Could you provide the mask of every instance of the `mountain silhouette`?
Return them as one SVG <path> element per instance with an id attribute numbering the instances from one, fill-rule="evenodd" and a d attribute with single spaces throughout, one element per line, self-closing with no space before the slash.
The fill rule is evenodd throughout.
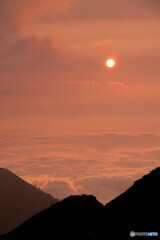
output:
<path id="1" fill-rule="evenodd" d="M 129 189 L 113 200 L 104 206 L 99 202 L 97 201 L 95 197 L 91 195 L 71 196 L 57 203 L 35 215 L 22 224 L 14 230 L 7 234 L 0 237 L 0 240 L 46 240 L 59 240 L 63 239 L 78 240 L 100 240 L 107 239 L 111 240 L 118 239 L 131 239 L 130 233 L 131 231 L 138 232 L 156 232 L 160 231 L 159 217 L 160 211 L 160 168 L 157 168 L 135 182 Z M 152 237 L 152 239 L 159 239 L 156 237 Z M 140 237 L 143 239 L 148 237 Z"/>
<path id="2" fill-rule="evenodd" d="M 28 183 L 23 180 L 10 171 L 6 169 L 2 168 L 0 168 L 0 235 L 10 231 L 19 225 L 30 217 L 44 209 L 47 208 L 53 204 L 59 200 L 53 198 L 50 194 L 48 194 L 40 190 Z"/>

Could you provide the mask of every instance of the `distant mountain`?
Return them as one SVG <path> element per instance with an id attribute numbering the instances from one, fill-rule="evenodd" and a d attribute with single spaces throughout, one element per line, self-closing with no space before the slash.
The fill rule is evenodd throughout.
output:
<path id="1" fill-rule="evenodd" d="M 6 169 L 0 168 L 0 235 L 10 231 L 35 214 L 57 202 L 58 200 L 53 198 L 52 196 L 40 190 L 28 183 L 23 180 L 10 171 Z"/>
<path id="2" fill-rule="evenodd" d="M 1 237 L 0 240 L 60 240 L 64 239 L 75 240 L 99 240 L 130 239 L 130 231 L 139 232 L 158 232 L 160 236 L 160 223 L 159 219 L 160 213 L 160 168 L 157 168 L 134 183 L 132 187 L 115 199 L 104 206 L 96 200 L 94 196 L 83 195 L 81 196 L 71 196 L 53 205 L 47 209 L 42 211 L 29 219 L 27 221 L 11 232 Z M 159 239 L 156 237 L 152 237 L 152 239 Z"/>

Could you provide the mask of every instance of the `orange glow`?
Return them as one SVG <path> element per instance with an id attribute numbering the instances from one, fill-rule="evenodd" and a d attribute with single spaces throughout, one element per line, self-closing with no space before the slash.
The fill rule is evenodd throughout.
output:
<path id="1" fill-rule="evenodd" d="M 109 68 L 113 68 L 114 67 L 116 63 L 114 59 L 110 58 L 111 59 L 107 59 L 106 62 L 106 66 Z"/>

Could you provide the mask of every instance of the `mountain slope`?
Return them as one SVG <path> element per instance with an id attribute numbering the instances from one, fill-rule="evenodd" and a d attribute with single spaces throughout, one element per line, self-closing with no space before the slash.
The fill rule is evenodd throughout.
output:
<path id="1" fill-rule="evenodd" d="M 85 234 L 92 230 L 92 229 L 95 224 L 95 218 L 101 208 L 103 208 L 103 205 L 97 201 L 95 197 L 93 196 L 81 195 L 83 196 L 71 196 L 65 199 L 60 202 L 55 204 L 49 208 L 37 214 L 28 220 L 14 231 L 4 236 L 4 239 L 24 239 L 22 240 L 29 239 L 68 239 L 77 239 L 77 236 L 81 238 Z"/>
<path id="2" fill-rule="evenodd" d="M 133 186 L 105 206 L 98 202 L 94 196 L 89 196 L 85 195 L 79 196 L 71 196 L 32 217 L 16 229 L 0 238 L 0 240 L 28 240 L 26 239 L 35 240 L 58 240 L 62 239 L 79 240 L 85 240 L 120 239 L 130 239 L 130 231 L 141 232 L 156 232 L 160 231 L 159 221 L 158 220 L 160 212 L 160 168 L 157 168 L 133 184 Z"/>
<path id="3" fill-rule="evenodd" d="M 159 222 L 160 208 L 160 168 L 156 168 L 148 174 L 144 176 L 140 179 L 134 182 L 133 186 L 132 186 L 126 191 L 116 198 L 110 202 L 104 207 L 103 214 L 101 219 L 100 228 L 102 230 L 93 229 L 91 237 L 102 239 L 106 237 L 110 236 L 110 239 L 117 237 L 123 237 L 123 239 L 128 239 L 131 231 L 138 232 L 158 232 L 160 236 L 160 226 Z"/>
<path id="4" fill-rule="evenodd" d="M 12 230 L 13 229 L 30 217 L 40 211 L 50 206 L 56 202 L 58 201 L 55 199 L 50 195 L 45 193 L 26 182 L 17 176 L 13 173 L 6 169 L 0 168 L 0 234 L 2 234 Z"/>

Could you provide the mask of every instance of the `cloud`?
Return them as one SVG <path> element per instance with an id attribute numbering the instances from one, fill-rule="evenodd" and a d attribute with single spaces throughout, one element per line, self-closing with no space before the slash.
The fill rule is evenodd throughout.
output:
<path id="1" fill-rule="evenodd" d="M 64 134 L 55 136 L 51 131 L 42 136 L 42 132 L 28 131 L 18 129 L 13 131 L 1 131 L 0 149 L 0 158 L 1 166 L 9 169 L 27 181 L 33 184 L 37 184 L 41 188 L 46 191 L 50 192 L 53 196 L 61 199 L 72 194 L 80 194 L 84 193 L 91 194 L 95 194 L 100 201 L 107 202 L 127 189 L 135 180 L 155 167 L 159 166 L 159 157 L 160 135 L 144 133 L 114 132 L 91 132 L 80 134 Z"/>
<path id="2" fill-rule="evenodd" d="M 70 80 L 68 81 L 62 81 L 63 83 L 77 85 L 88 86 L 86 87 L 91 86 L 99 87 L 104 85 L 102 84 L 97 82 L 91 81 L 79 81 L 75 80 L 75 81 Z"/>
<path id="3" fill-rule="evenodd" d="M 6 48 L 5 57 L 3 57 L 3 63 L 2 61 L 3 66 L 1 66 L 2 71 L 10 70 L 10 74 L 11 73 L 16 71 L 19 75 L 20 73 L 24 75 L 25 73 L 34 75 L 39 73 L 41 70 L 41 72 L 49 70 L 52 67 L 56 68 L 56 66 L 55 66 L 59 59 L 60 55 L 60 51 L 58 45 L 59 40 L 57 40 L 57 36 L 55 35 L 56 36 L 51 36 L 45 39 L 41 40 L 35 37 L 26 38 L 22 38 L 18 40 L 11 45 L 10 44 L 7 50 Z"/>
<path id="4" fill-rule="evenodd" d="M 91 81 L 76 81 L 78 80 L 73 81 L 67 80 L 69 81 L 62 81 L 63 83 L 68 84 L 79 85 L 89 87 L 89 86 L 98 87 L 112 86 L 115 87 L 113 86 L 118 86 L 123 87 L 124 85 L 124 83 L 122 82 L 106 82 L 106 83 Z"/>
<path id="5" fill-rule="evenodd" d="M 49 181 L 43 188 L 44 191 L 49 193 L 56 197 L 57 198 L 61 200 L 71 195 L 75 195 L 76 193 L 74 189 L 69 185 L 70 184 L 64 181 Z"/>
<path id="6" fill-rule="evenodd" d="M 133 159 L 131 157 L 127 159 L 126 157 L 119 157 L 119 159 L 118 160 L 114 162 L 116 166 L 120 166 L 122 168 L 127 169 L 125 168 L 139 169 L 143 169 L 144 167 L 148 169 L 157 167 L 160 164 L 159 161 L 155 161 L 147 158 L 147 156 L 145 160 L 143 156 L 141 160 L 141 158 Z"/>
<path id="7" fill-rule="evenodd" d="M 124 83 L 122 82 L 116 82 L 110 81 L 109 83 L 105 83 L 112 86 L 119 86 L 123 87 L 124 85 Z"/>
<path id="8" fill-rule="evenodd" d="M 158 146 L 160 142 L 160 137 L 152 134 L 143 134 L 126 133 L 128 134 L 122 133 L 124 134 L 118 133 L 101 133 L 103 134 L 79 135 L 79 136 L 75 141 L 79 146 L 83 144 L 83 146 L 84 146 L 106 151 L 109 150 L 113 149 L 126 148 L 130 148 L 128 147 L 135 148 L 144 148 L 153 146 L 157 145 Z M 76 141 L 77 139 L 77 143 Z"/>
<path id="9" fill-rule="evenodd" d="M 4 32 L 8 32 L 8 30 L 21 28 L 23 26 L 40 21 L 40 16 L 42 20 L 53 21 L 69 21 L 82 20 L 80 21 L 89 20 L 107 20 L 120 19 L 145 16 L 149 16 L 155 14 L 159 14 L 158 8 L 159 6 L 159 0 L 142 0 L 138 1 L 120 0 L 115 0 L 111 1 L 107 0 L 87 0 L 89 1 L 81 0 L 63 0 L 59 1 L 55 0 L 50 1 L 48 0 L 34 0 L 34 2 L 31 0 L 14 0 L 14 2 L 7 0 L 1 0 L 0 5 L 0 18 L 2 23 L 1 26 L 1 30 L 3 29 Z"/>
<path id="10" fill-rule="evenodd" d="M 68 134 L 60 136 L 40 136 L 38 137 L 34 136 L 32 137 L 29 135 L 21 139 L 21 135 L 15 139 L 11 139 L 8 141 L 1 141 L 1 147 L 14 147 L 19 145 L 23 147 L 24 146 L 48 146 L 52 146 L 69 148 L 74 145 L 76 149 L 81 147 L 89 149 L 94 149 L 100 151 L 108 151 L 114 149 L 125 149 L 129 148 L 133 149 L 138 148 L 136 149 L 152 148 L 159 147 L 160 141 L 160 136 L 155 134 L 149 133 L 115 132 L 99 132 L 101 133 L 87 132 L 89 133 L 75 134 Z"/>
<path id="11" fill-rule="evenodd" d="M 137 0 L 138 3 L 141 4 L 142 8 L 143 6 L 142 10 L 145 11 L 145 9 L 149 12 L 153 14 L 153 15 L 157 15 L 160 16 L 160 1 L 158 0 Z"/>
<path id="12" fill-rule="evenodd" d="M 123 191 L 122 185 L 128 186 L 130 180 L 159 164 L 159 157 L 160 135 L 152 133 L 114 132 L 114 129 L 122 130 L 126 129 L 135 130 L 158 129 L 159 123 L 159 75 L 159 18 L 159 0 L 137 0 L 133 1 L 127 0 L 52 0 L 0 0 L 1 37 L 0 61 L 1 83 L 0 95 L 1 109 L 1 128 L 23 127 L 38 129 L 37 132 L 28 132 L 24 130 L 4 131 L 0 140 L 0 158 L 1 166 L 9 168 L 25 179 L 31 182 L 38 181 L 41 186 L 46 185 L 46 189 L 63 197 L 76 192 L 94 193 L 104 201 L 108 201 L 109 197 L 113 197 L 114 191 L 118 194 L 116 184 L 120 181 L 119 189 Z M 118 64 L 114 71 L 109 71 L 105 67 L 105 57 L 115 55 Z M 104 128 L 112 128 L 113 132 L 100 131 L 101 133 L 94 131 L 97 126 Z M 43 130 L 53 127 L 54 131 L 47 131 L 44 135 Z M 85 131 L 78 135 L 73 131 Z M 68 135 L 63 133 L 69 130 L 72 132 Z M 54 134 L 60 131 L 62 136 Z M 92 184 L 97 186 L 92 188 Z M 90 133 L 88 129 L 92 129 Z"/>
<path id="13" fill-rule="evenodd" d="M 156 11 L 156 6 L 158 5 L 158 1 L 156 0 L 153 1 L 149 0 L 147 2 L 143 0 L 141 1 L 118 0 L 108 1 L 110 0 L 87 0 L 89 1 L 81 0 L 76 0 L 71 2 L 70 8 L 62 15 L 56 15 L 51 11 L 47 13 L 43 19 L 43 20 L 50 21 L 76 21 L 97 20 L 117 20 L 129 18 L 140 17 L 147 17 L 152 16 L 155 14 L 159 14 L 159 11 Z"/>
<path id="14" fill-rule="evenodd" d="M 29 0 L 14 0 L 14 2 L 9 0 L 1 0 L 0 5 L 1 12 L 0 17 L 2 24 L 9 29 L 6 30 L 8 30 L 11 28 L 15 29 L 16 28 L 21 28 L 22 26 L 30 24 L 32 22 L 36 22 L 37 18 L 43 13 L 43 14 L 49 10 L 50 9 L 52 9 L 52 12 L 57 13 L 63 12 L 67 9 L 68 9 L 70 2 L 70 0 L 63 0 L 59 1 L 55 0 L 50 1 L 48 0 L 33 0 L 35 1 Z"/>
<path id="15" fill-rule="evenodd" d="M 96 54 L 103 49 L 109 46 L 110 46 L 110 44 L 114 42 L 113 39 L 103 39 L 101 40 L 100 38 L 100 40 L 85 42 L 81 43 L 77 42 L 79 43 L 73 43 L 72 46 L 72 50 L 78 52 L 82 53 L 86 55 L 88 55 L 88 53 L 94 52 L 94 55 L 96 51 Z"/>
<path id="16" fill-rule="evenodd" d="M 112 177 L 110 178 L 106 176 L 107 177 L 93 177 L 85 178 L 81 180 L 75 182 L 75 186 L 77 187 L 79 195 L 80 194 L 84 193 L 88 194 L 92 194 L 98 197 L 98 200 L 104 203 L 106 203 L 110 201 L 116 197 L 123 192 L 132 185 L 134 179 L 122 177 Z"/>
<path id="17" fill-rule="evenodd" d="M 148 158 L 151 158 L 153 162 L 155 159 L 155 161 L 159 161 L 160 159 L 160 150 L 158 147 L 157 149 L 149 150 L 148 150 L 146 154 Z"/>
<path id="18" fill-rule="evenodd" d="M 42 189 L 47 192 L 60 199 L 60 200 L 71 195 L 82 194 L 92 194 L 98 197 L 98 200 L 105 204 L 106 203 L 110 201 L 116 197 L 132 185 L 133 181 L 134 180 L 130 178 L 126 178 L 122 176 L 123 177 L 90 177 L 68 183 L 67 180 L 55 181 L 51 181 L 44 183 Z"/>

